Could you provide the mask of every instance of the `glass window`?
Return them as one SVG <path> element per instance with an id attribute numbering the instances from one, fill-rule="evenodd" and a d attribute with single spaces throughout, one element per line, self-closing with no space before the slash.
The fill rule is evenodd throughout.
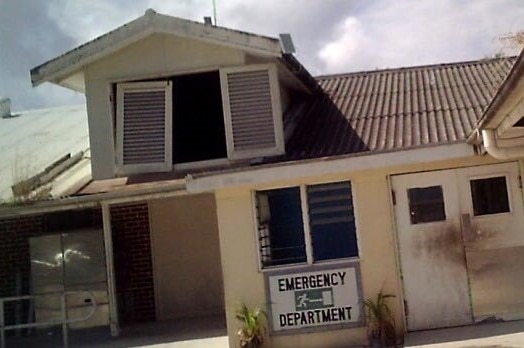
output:
<path id="1" fill-rule="evenodd" d="M 440 186 L 430 186 L 432 187 L 416 188 L 412 188 L 407 191 L 408 195 L 409 209 L 411 224 L 428 223 L 426 222 L 442 221 L 446 219 L 445 210 L 442 187 Z"/>
<path id="2" fill-rule="evenodd" d="M 316 261 L 358 256 L 358 251 L 351 193 L 351 187 L 349 182 L 317 185 L 307 187 L 307 193 L 311 238 L 312 242 L 313 256 Z"/>
<path id="3" fill-rule="evenodd" d="M 494 214 L 509 212 L 509 203 L 506 180 L 506 177 L 502 176 L 500 177 L 496 177 L 481 179 L 470 180 L 471 191 L 474 216 Z"/>
<path id="4" fill-rule="evenodd" d="M 259 241 L 262 266 L 268 266 L 306 262 L 306 255 L 300 195 L 300 189 L 297 187 L 258 192 L 257 195 Z"/>
<path id="5" fill-rule="evenodd" d="M 262 267 L 337 259 L 358 256 L 358 251 L 350 182 L 335 183 L 307 186 L 305 190 L 306 194 L 307 219 L 302 212 L 301 189 L 297 187 L 256 192 L 259 246 Z M 308 254 L 305 243 L 307 230 L 309 230 L 311 243 L 311 259 L 308 259 Z M 309 229 L 303 227 L 305 223 L 309 224 Z"/>

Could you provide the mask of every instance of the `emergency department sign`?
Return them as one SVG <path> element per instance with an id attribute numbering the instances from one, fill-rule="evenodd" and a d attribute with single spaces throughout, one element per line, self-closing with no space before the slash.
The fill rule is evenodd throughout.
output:
<path id="1" fill-rule="evenodd" d="M 272 326 L 273 331 L 293 330 L 326 326 L 341 325 L 361 322 L 361 305 L 359 280 L 356 265 L 340 268 L 324 268 L 313 271 L 296 273 L 286 272 L 271 273 L 267 275 L 267 286 L 269 293 L 269 297 Z"/>

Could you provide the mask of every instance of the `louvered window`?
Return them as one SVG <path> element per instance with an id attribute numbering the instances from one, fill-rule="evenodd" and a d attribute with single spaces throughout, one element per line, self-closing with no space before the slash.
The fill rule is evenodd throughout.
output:
<path id="1" fill-rule="evenodd" d="M 226 134 L 228 149 L 228 158 L 233 159 L 239 159 L 280 154 L 284 152 L 282 122 L 278 85 L 275 66 L 261 65 L 245 67 L 221 69 L 221 78 L 226 126 Z"/>
<path id="2" fill-rule="evenodd" d="M 307 186 L 307 198 L 313 256 L 316 261 L 358 256 L 355 226 L 350 182 L 342 182 L 340 183 L 335 183 Z"/>
<path id="3" fill-rule="evenodd" d="M 301 263 L 308 263 L 354 257 L 358 257 L 358 247 L 350 181 L 269 190 L 256 192 L 255 201 L 257 206 L 258 234 L 260 258 L 262 267 Z"/>
<path id="4" fill-rule="evenodd" d="M 155 82 L 122 83 L 117 86 L 117 159 L 118 169 L 121 174 L 128 174 L 140 172 L 168 171 L 172 169 L 172 157 L 171 153 L 172 135 L 172 128 L 171 84 L 167 82 Z"/>

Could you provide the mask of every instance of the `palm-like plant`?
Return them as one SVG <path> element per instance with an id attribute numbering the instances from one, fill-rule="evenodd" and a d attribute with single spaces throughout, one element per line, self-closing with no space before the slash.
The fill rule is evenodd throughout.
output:
<path id="1" fill-rule="evenodd" d="M 240 321 L 242 326 L 237 332 L 237 334 L 240 340 L 240 346 L 243 348 L 257 348 L 262 346 L 264 339 L 265 328 L 261 318 L 266 314 L 258 308 L 252 309 L 248 308 L 243 302 L 240 307 L 236 312 L 236 318 Z"/>
<path id="2" fill-rule="evenodd" d="M 372 344 L 375 342 L 380 344 L 383 347 L 388 347 L 392 346 L 396 347 L 396 332 L 394 318 L 387 302 L 387 298 L 393 298 L 396 296 L 389 294 L 384 294 L 382 290 L 378 294 L 376 300 L 368 299 L 364 300 L 363 304 L 365 309 L 369 339 Z"/>

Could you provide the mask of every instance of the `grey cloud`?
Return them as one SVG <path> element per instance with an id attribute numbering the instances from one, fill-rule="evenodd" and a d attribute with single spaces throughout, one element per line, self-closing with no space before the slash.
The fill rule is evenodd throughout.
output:
<path id="1" fill-rule="evenodd" d="M 521 19 L 524 15 L 524 3 L 520 0 L 487 0 L 465 1 L 448 0 L 432 1 L 408 0 L 399 1 L 381 0 L 324 0 L 320 1 L 272 0 L 216 0 L 219 25 L 266 35 L 275 36 L 282 32 L 291 32 L 297 48 L 297 57 L 314 74 L 320 74 L 445 62 L 479 58 L 495 52 L 493 38 L 506 32 L 520 30 Z M 0 57 L 0 94 L 12 97 L 15 108 L 22 109 L 83 102 L 83 96 L 52 85 L 43 85 L 33 90 L 30 86 L 29 69 L 76 46 L 143 14 L 148 7 L 169 15 L 201 21 L 203 16 L 212 15 L 212 0 L 148 0 L 130 5 L 130 0 L 0 0 L 0 42 L 2 53 Z"/>
<path id="2" fill-rule="evenodd" d="M 29 70 L 35 66 L 74 45 L 74 39 L 59 29 L 54 21 L 48 16 L 46 2 L 38 0 L 21 0 L 15 1 L 1 0 L 0 23 L 0 43 L 2 54 L 0 54 L 0 95 L 10 97 L 12 101 L 13 109 L 26 109 L 52 105 L 53 101 L 46 98 L 43 93 L 32 88 L 30 82 Z M 57 92 L 53 91 L 53 95 L 60 100 L 79 103 L 84 99 L 68 91 Z M 46 90 L 53 90 L 48 87 L 40 87 Z"/>
<path id="3" fill-rule="evenodd" d="M 254 1 L 232 1 L 219 11 L 222 21 L 221 25 L 226 25 L 240 29 L 273 36 L 283 32 L 291 33 L 297 49 L 297 56 L 311 72 L 317 74 L 321 72 L 321 63 L 315 53 L 329 40 L 335 26 L 344 20 L 347 16 L 365 11 L 368 2 L 363 0 L 350 1 L 344 0 L 306 1 L 281 0 L 272 2 Z"/>
<path id="4" fill-rule="evenodd" d="M 326 45 L 337 46 L 338 55 L 344 56 L 345 62 L 336 64 L 325 58 L 323 68 L 328 72 L 344 72 L 377 68 L 394 67 L 478 59 L 496 53 L 499 48 L 496 37 L 502 33 L 521 29 L 518 25 L 524 13 L 524 4 L 519 0 L 494 0 L 466 1 L 444 0 L 437 2 L 408 0 L 397 2 L 382 0 L 374 2 L 372 6 L 353 18 L 358 25 L 360 38 L 354 50 L 344 49 L 347 44 L 338 37 L 332 37 Z"/>

